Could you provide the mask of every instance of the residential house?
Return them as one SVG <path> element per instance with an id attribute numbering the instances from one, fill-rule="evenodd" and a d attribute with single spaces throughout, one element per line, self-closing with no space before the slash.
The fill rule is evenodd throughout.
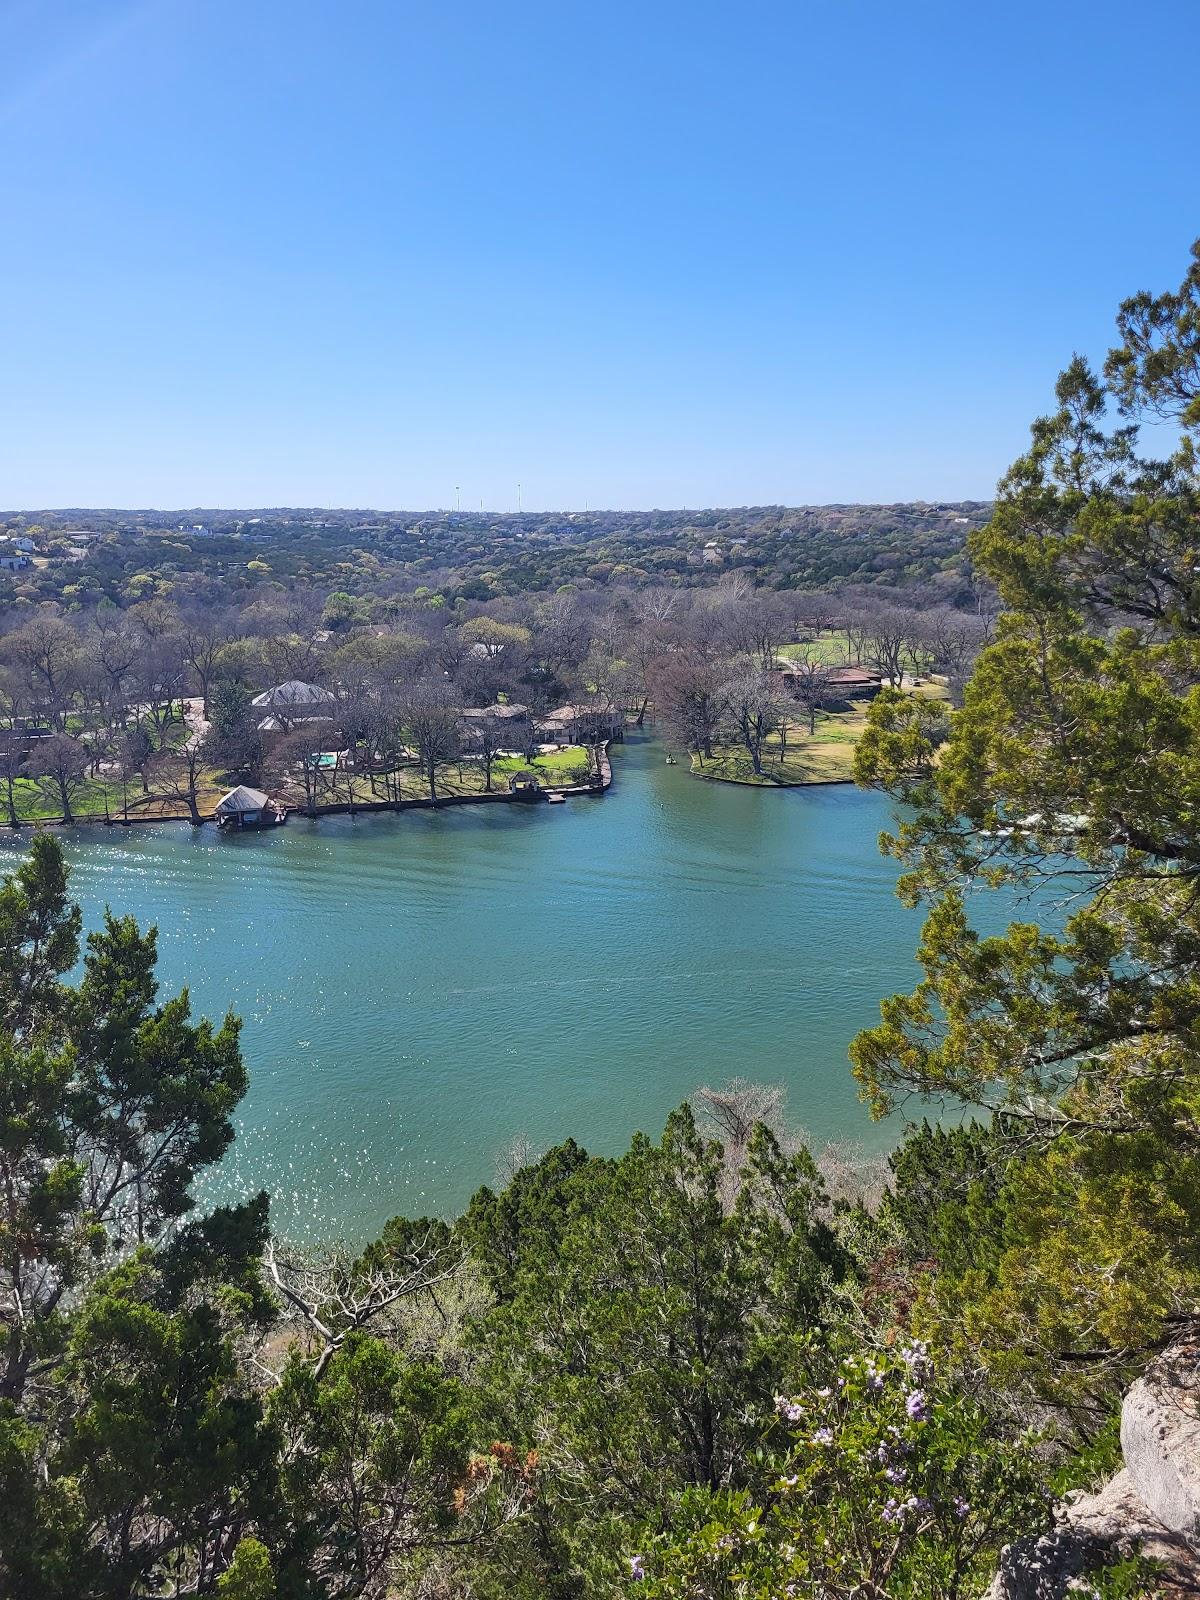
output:
<path id="1" fill-rule="evenodd" d="M 878 694 L 883 684 L 882 674 L 875 670 L 859 667 L 845 666 L 830 669 L 825 679 L 828 701 L 872 699 Z M 774 687 L 784 693 L 794 697 L 798 694 L 805 675 L 803 665 L 784 659 L 770 675 Z"/>
<path id="2" fill-rule="evenodd" d="M 561 745 L 600 743 L 623 736 L 625 721 L 624 709 L 607 701 L 593 700 L 564 705 L 535 720 L 535 732 L 543 742 Z"/>
<path id="3" fill-rule="evenodd" d="M 295 724 L 304 721 L 322 720 L 331 721 L 335 697 L 331 692 L 321 686 L 297 680 L 290 680 L 252 697 L 251 706 L 266 713 L 258 725 L 261 731 L 287 731 Z"/>
<path id="4" fill-rule="evenodd" d="M 488 726 L 495 736 L 495 741 L 505 748 L 519 751 L 526 748 L 530 740 L 530 717 L 528 708 L 521 704 L 508 702 L 498 703 L 480 708 L 466 708 L 460 715 L 459 724 L 462 747 L 468 753 L 482 748 L 484 727 Z"/>

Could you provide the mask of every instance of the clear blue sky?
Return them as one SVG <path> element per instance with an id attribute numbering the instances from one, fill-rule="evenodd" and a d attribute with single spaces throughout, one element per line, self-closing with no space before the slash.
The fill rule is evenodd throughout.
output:
<path id="1" fill-rule="evenodd" d="M 313 504 L 418 507 L 514 507 L 519 479 L 527 508 L 686 506 L 988 496 L 1071 351 L 1103 352 L 1118 299 L 1137 288 L 1175 286 L 1200 223 L 1200 7 L 1195 0 L 951 3 L 497 0 L 0 0 L 0 506 Z"/>

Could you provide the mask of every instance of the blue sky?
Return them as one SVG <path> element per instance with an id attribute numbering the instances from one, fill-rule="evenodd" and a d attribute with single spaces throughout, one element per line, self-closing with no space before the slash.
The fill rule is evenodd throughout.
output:
<path id="1" fill-rule="evenodd" d="M 1175 286 L 1200 223 L 1196 125 L 1200 16 L 1196 0 L 1070 3 L 771 3 L 381 0 L 0 0 L 0 506 L 324 504 L 411 507 L 514 507 L 563 509 L 988 496 L 1072 350 L 1103 353 L 1118 300 L 1136 288 Z"/>

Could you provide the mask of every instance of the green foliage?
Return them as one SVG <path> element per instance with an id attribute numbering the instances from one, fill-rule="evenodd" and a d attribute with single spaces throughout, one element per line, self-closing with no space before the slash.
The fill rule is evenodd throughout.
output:
<path id="1" fill-rule="evenodd" d="M 827 1382 L 776 1398 L 777 1419 L 757 1459 L 755 1488 L 734 1492 L 692 1491 L 673 1529 L 630 1558 L 633 1577 L 642 1577 L 646 1596 L 686 1600 L 700 1592 L 717 1600 L 806 1596 L 827 1600 L 885 1594 L 895 1600 L 961 1600 L 980 1591 L 995 1566 L 1001 1544 L 1047 1517 L 1049 1506 L 1030 1440 L 1006 1441 L 1000 1428 L 976 1402 L 937 1382 L 924 1346 L 916 1344 L 891 1352 L 845 1358 Z"/>
<path id="2" fill-rule="evenodd" d="M 972 557 L 1007 605 L 996 640 L 982 655 L 936 760 L 914 711 L 880 695 L 858 758 L 860 779 L 884 787 L 912 810 L 886 847 L 908 864 L 902 895 L 929 906 L 918 955 L 925 976 L 914 992 L 885 1000 L 880 1025 L 860 1035 L 851 1050 L 857 1074 L 875 1111 L 885 1112 L 913 1091 L 999 1111 L 1022 1139 L 1004 1178 L 996 1262 L 959 1278 L 969 1332 L 997 1371 L 1025 1371 L 1049 1391 L 1081 1395 L 1097 1373 L 1128 1371 L 1192 1309 L 1200 1286 L 1200 1149 L 1195 1134 L 1200 1098 L 1200 857 L 1194 823 L 1200 795 L 1200 595 L 1194 566 L 1200 511 L 1195 455 L 1200 348 L 1200 249 L 1178 294 L 1136 296 L 1121 308 L 1122 345 L 1108 357 L 1108 389 L 1079 358 L 1059 378 L 1056 413 L 1034 423 L 1031 448 L 1006 475 L 992 521 L 971 539 Z M 1000 936 L 981 938 L 968 920 L 969 892 L 1004 884 L 1021 892 L 1050 883 L 1069 893 L 1069 913 L 1058 932 L 1016 921 Z M 1180 427 L 1178 449 L 1165 461 L 1138 457 L 1136 418 L 1168 417 Z M 1114 402 L 1133 422 L 1109 425 Z"/>
<path id="3" fill-rule="evenodd" d="M 277 1593 L 270 1553 L 262 1543 L 252 1537 L 245 1537 L 238 1542 L 230 1565 L 217 1581 L 216 1592 L 224 1600 L 275 1600 Z"/>
<path id="4" fill-rule="evenodd" d="M 824 1196 L 808 1154 L 787 1155 L 761 1126 L 749 1141 L 732 1205 L 720 1146 L 703 1141 L 686 1106 L 672 1115 L 658 1146 L 639 1135 L 619 1162 L 590 1161 L 574 1144 L 561 1147 L 518 1176 L 503 1195 L 478 1194 L 463 1225 L 501 1299 L 482 1327 L 499 1415 L 510 1436 L 539 1441 L 539 1503 L 545 1519 L 536 1553 L 543 1582 L 564 1595 L 616 1580 L 623 1541 L 656 1507 L 662 1516 L 688 1486 L 720 1487 L 739 1480 L 780 1374 L 803 1359 L 806 1333 L 828 1314 L 827 1295 L 845 1266 L 835 1240 L 819 1218 Z"/>

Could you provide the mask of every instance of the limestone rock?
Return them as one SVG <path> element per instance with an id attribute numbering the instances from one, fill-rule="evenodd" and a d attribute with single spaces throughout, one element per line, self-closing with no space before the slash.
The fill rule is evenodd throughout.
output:
<path id="1" fill-rule="evenodd" d="M 1172 1532 L 1193 1540 L 1200 1539 L 1200 1346 L 1192 1344 L 1175 1347 L 1160 1357 L 1130 1389 L 1122 1406 L 1121 1443 L 1125 1463 L 1142 1501 L 1159 1522 Z"/>
<path id="2" fill-rule="evenodd" d="M 1086 1593 L 1088 1585 L 1078 1577 L 1085 1568 L 1107 1556 L 1131 1553 L 1139 1545 L 1143 1556 L 1165 1562 L 1162 1594 L 1172 1596 L 1200 1596 L 1200 1569 L 1185 1537 L 1163 1527 L 1141 1500 L 1130 1472 L 1125 1468 L 1097 1493 L 1077 1496 L 1059 1509 L 1059 1524 L 1047 1535 L 1017 1541 L 1002 1552 L 1000 1567 L 984 1600 L 1067 1600 L 1074 1594 Z"/>

